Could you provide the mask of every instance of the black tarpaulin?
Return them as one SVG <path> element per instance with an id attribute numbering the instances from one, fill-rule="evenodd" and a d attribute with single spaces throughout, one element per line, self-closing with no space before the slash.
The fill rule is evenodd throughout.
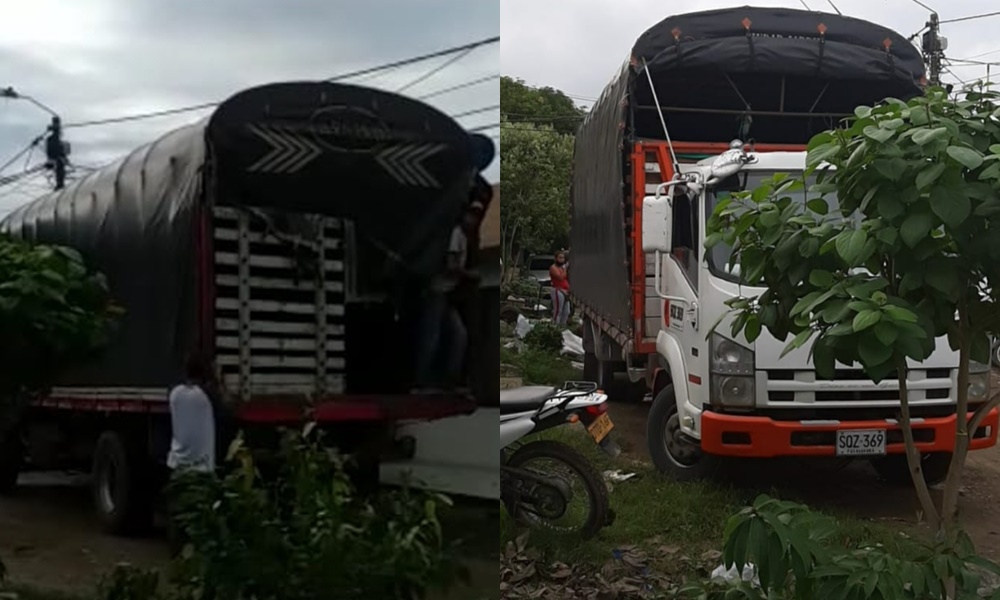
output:
<path id="1" fill-rule="evenodd" d="M 179 381 L 184 358 L 197 342 L 195 224 L 201 181 L 201 170 L 205 159 L 204 122 L 178 129 L 77 182 L 15 210 L 0 223 L 0 231 L 31 241 L 69 246 L 81 252 L 89 266 L 105 273 L 114 298 L 126 311 L 109 347 L 91 362 L 63 375 L 58 383 L 76 386 L 143 388 L 165 388 Z"/>
<path id="2" fill-rule="evenodd" d="M 887 97 L 909 98 L 920 93 L 925 71 L 920 51 L 896 31 L 868 22 L 835 14 L 778 8 L 742 7 L 671 16 L 651 28 L 640 37 L 632 49 L 632 77 L 636 84 L 630 108 L 635 112 L 635 130 L 638 137 L 664 137 L 643 65 L 648 65 L 674 140 L 725 141 L 740 137 L 770 143 L 805 143 L 812 135 L 831 127 L 861 104 L 871 104 Z"/>
<path id="3" fill-rule="evenodd" d="M 631 304 L 626 239 L 627 232 L 624 217 L 623 166 L 623 129 L 626 107 L 627 77 L 621 75 L 607 88 L 586 118 L 576 138 L 571 192 L 572 216 L 570 239 L 572 257 L 569 272 L 572 293 L 584 299 L 586 304 L 623 331 L 631 331 Z"/>
<path id="4" fill-rule="evenodd" d="M 320 82 L 274 84 L 243 91 L 225 102 L 212 117 L 207 131 L 216 162 L 219 202 L 330 215 L 354 220 L 358 230 L 401 258 L 404 269 L 426 276 L 443 264 L 450 231 L 459 218 L 467 196 L 473 170 L 472 146 L 468 134 L 449 116 L 421 102 L 380 90 Z"/>

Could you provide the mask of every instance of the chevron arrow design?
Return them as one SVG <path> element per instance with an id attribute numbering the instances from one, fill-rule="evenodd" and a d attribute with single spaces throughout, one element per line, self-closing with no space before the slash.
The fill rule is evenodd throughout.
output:
<path id="1" fill-rule="evenodd" d="M 270 146 L 270 151 L 247 169 L 251 172 L 257 172 L 287 174 L 293 174 L 298 172 L 322 154 L 322 150 L 311 140 L 290 133 L 279 128 L 263 125 L 249 125 L 250 131 Z"/>
<path id="2" fill-rule="evenodd" d="M 376 152 L 376 160 L 395 180 L 401 184 L 413 187 L 435 188 L 440 189 L 441 185 L 431 173 L 424 167 L 424 161 L 444 150 L 447 146 L 443 144 L 405 144 L 386 148 Z"/>

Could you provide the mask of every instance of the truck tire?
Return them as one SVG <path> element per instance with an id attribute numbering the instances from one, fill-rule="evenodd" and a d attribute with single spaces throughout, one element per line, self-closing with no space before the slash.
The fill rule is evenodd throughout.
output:
<path id="1" fill-rule="evenodd" d="M 146 453 L 140 444 L 130 444 L 128 439 L 121 433 L 109 431 L 99 437 L 94 452 L 92 478 L 92 490 L 96 509 L 106 532 L 113 535 L 140 535 L 148 532 L 152 526 L 154 511 L 154 488 L 151 474 L 153 470 L 147 463 Z"/>
<path id="2" fill-rule="evenodd" d="M 655 398 L 649 413 L 647 424 L 647 444 L 652 461 L 659 472 L 681 482 L 698 481 L 713 478 L 718 472 L 722 463 L 721 457 L 704 454 L 696 444 L 681 437 L 679 415 L 672 386 L 666 386 Z"/>
<path id="3" fill-rule="evenodd" d="M 0 495 L 9 495 L 15 492 L 19 476 L 24 460 L 24 446 L 19 434 L 15 431 L 4 439 L 0 439 Z"/>
<path id="4" fill-rule="evenodd" d="M 871 463 L 881 481 L 891 485 L 912 486 L 912 480 L 907 459 L 905 454 L 896 454 L 872 460 Z M 925 481 L 927 485 L 932 486 L 943 482 L 947 477 L 952 458 L 952 453 L 931 453 L 922 456 L 922 468 Z"/>

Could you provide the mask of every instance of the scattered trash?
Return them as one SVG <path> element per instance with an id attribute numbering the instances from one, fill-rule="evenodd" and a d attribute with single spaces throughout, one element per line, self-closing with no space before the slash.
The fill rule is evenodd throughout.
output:
<path id="1" fill-rule="evenodd" d="M 718 566 L 711 574 L 710 580 L 732 584 L 740 581 L 747 582 L 759 587 L 759 580 L 756 574 L 756 567 L 749 563 L 743 566 L 742 576 L 735 565 L 728 569 L 723 565 Z"/>
<path id="2" fill-rule="evenodd" d="M 515 327 L 515 334 L 518 338 L 522 339 L 533 329 L 534 325 L 525 316 L 518 314 L 517 323 Z"/>
<path id="3" fill-rule="evenodd" d="M 638 473 L 624 473 L 620 470 L 610 470 L 603 473 L 604 478 L 608 481 L 616 483 L 621 483 L 637 477 Z"/>
<path id="4" fill-rule="evenodd" d="M 562 331 L 563 345 L 562 354 L 569 354 L 579 356 L 584 356 L 583 342 L 582 338 L 568 330 Z"/>

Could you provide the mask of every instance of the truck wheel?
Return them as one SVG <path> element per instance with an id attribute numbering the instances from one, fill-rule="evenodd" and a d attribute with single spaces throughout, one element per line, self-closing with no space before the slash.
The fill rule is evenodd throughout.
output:
<path id="1" fill-rule="evenodd" d="M 123 435 L 116 432 L 104 432 L 97 441 L 93 459 L 92 490 L 96 509 L 106 531 L 114 535 L 136 535 L 148 532 L 152 525 L 154 492 L 150 475 L 152 470 L 147 464 L 145 452 L 138 444 L 130 446 Z"/>
<path id="2" fill-rule="evenodd" d="M 22 467 L 24 458 L 24 445 L 19 435 L 16 431 L 0 442 L 0 495 L 9 495 L 15 491 L 20 471 Z"/>
<path id="3" fill-rule="evenodd" d="M 654 399 L 647 422 L 647 445 L 653 462 L 658 471 L 678 481 L 686 482 L 709 479 L 717 473 L 721 464 L 721 458 L 703 453 L 695 440 L 691 440 L 682 435 L 680 427 L 680 419 L 672 386 L 666 386 Z"/>
<path id="4" fill-rule="evenodd" d="M 880 479 L 884 482 L 893 485 L 903 485 L 908 486 L 912 485 L 912 480 L 907 459 L 905 454 L 896 454 L 872 460 L 871 463 Z M 922 470 L 927 485 L 935 485 L 944 481 L 947 477 L 952 458 L 951 453 L 931 453 L 922 456 Z"/>

